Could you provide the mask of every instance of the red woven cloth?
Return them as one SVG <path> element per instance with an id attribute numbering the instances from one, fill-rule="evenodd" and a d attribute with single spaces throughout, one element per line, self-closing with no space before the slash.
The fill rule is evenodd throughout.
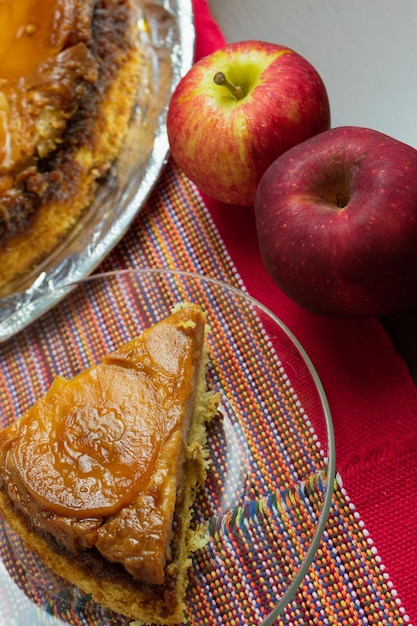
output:
<path id="1" fill-rule="evenodd" d="M 417 575 L 417 389 L 402 358 L 397 353 L 388 334 L 378 319 L 354 320 L 333 320 L 308 313 L 287 298 L 273 282 L 265 270 L 258 247 L 253 210 L 219 203 L 202 194 L 216 226 L 249 293 L 271 309 L 298 338 L 314 363 L 327 395 L 334 422 L 337 471 L 350 498 L 373 540 L 386 571 L 411 622 L 417 623 L 417 594 L 415 582 Z M 226 43 L 204 0 L 194 0 L 197 37 L 196 58 L 206 55 Z"/>

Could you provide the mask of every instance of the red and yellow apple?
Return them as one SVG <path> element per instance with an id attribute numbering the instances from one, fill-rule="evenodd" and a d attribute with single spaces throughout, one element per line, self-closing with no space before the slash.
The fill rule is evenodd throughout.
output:
<path id="1" fill-rule="evenodd" d="M 315 313 L 338 317 L 383 316 L 402 311 L 417 304 L 417 150 L 393 138 L 371 129 L 349 126 L 326 131 L 292 148 L 274 162 L 264 174 L 258 187 L 255 203 L 255 211 L 260 248 L 265 265 L 274 280 L 286 294 L 303 307 Z"/>
<path id="2" fill-rule="evenodd" d="M 225 203 L 253 206 L 257 186 L 262 175 L 270 164 L 280 155 L 293 146 L 330 127 L 330 108 L 325 86 L 317 71 L 307 60 L 291 49 L 271 43 L 255 41 L 244 41 L 227 45 L 196 63 L 180 81 L 170 100 L 167 118 L 167 126 L 171 155 L 180 168 L 206 194 Z"/>

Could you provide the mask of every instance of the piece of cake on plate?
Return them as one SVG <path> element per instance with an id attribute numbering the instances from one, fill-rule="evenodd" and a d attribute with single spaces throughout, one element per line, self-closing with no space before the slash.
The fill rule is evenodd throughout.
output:
<path id="1" fill-rule="evenodd" d="M 194 304 L 180 304 L 170 315 L 71 380 L 56 377 L 47 393 L 19 418 L 0 432 L 0 508 L 9 524 L 48 567 L 110 609 L 146 623 L 175 624 L 183 620 L 184 600 L 191 551 L 197 545 L 198 533 L 190 530 L 192 505 L 197 487 L 204 481 L 207 461 L 205 424 L 217 414 L 218 398 L 206 385 L 207 350 L 205 346 L 206 322 L 201 308 Z"/>

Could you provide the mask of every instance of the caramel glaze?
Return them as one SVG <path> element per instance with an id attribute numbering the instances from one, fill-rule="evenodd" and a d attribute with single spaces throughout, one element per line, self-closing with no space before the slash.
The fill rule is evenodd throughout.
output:
<path id="1" fill-rule="evenodd" d="M 71 146 L 82 141 L 87 141 L 92 119 L 99 106 L 102 95 L 117 70 L 117 58 L 122 59 L 121 52 L 131 44 L 124 38 L 131 17 L 129 3 L 114 3 L 102 0 L 96 3 L 83 0 L 53 0 L 42 3 L 29 0 L 18 3 L 0 3 L 0 245 L 27 228 L 31 217 L 43 201 L 62 191 L 61 181 L 67 174 L 71 178 L 67 163 Z"/>
<path id="2" fill-rule="evenodd" d="M 27 516 L 36 527 L 53 535 L 58 542 L 73 552 L 94 547 L 109 561 L 121 563 L 129 573 L 140 580 L 155 584 L 163 584 L 166 563 L 170 556 L 173 517 L 181 481 L 187 436 L 193 412 L 204 341 L 204 318 L 200 308 L 190 305 L 178 309 L 170 317 L 146 330 L 141 338 L 135 339 L 107 357 L 100 363 L 69 381 L 57 378 L 47 393 L 17 421 L 0 433 L 0 480 L 17 508 Z"/>

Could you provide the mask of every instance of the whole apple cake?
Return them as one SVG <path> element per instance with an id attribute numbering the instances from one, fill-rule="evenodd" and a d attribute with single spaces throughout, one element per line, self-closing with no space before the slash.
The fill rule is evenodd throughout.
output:
<path id="1" fill-rule="evenodd" d="M 139 85 L 140 71 L 135 0 L 52 0 L 45 2 L 30 0 L 0 2 L 0 254 L 0 295 L 6 294 L 13 279 L 28 272 L 56 247 L 65 233 L 74 226 L 83 211 L 91 202 L 98 184 L 119 152 L 131 117 Z"/>

